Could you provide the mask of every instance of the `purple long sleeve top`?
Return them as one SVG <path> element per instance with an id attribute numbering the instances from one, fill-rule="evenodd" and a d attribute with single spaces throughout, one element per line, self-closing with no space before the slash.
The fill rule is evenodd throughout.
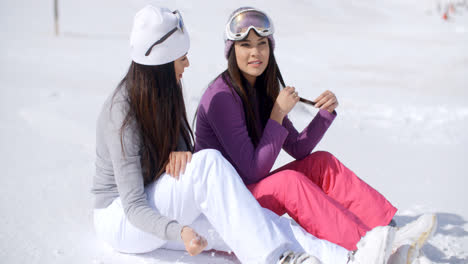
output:
<path id="1" fill-rule="evenodd" d="M 321 139 L 337 115 L 321 109 L 314 118 L 301 133 L 296 130 L 289 119 L 285 117 L 282 125 L 270 118 L 264 127 L 260 124 L 259 117 L 257 126 L 261 129 L 261 136 L 257 147 L 255 147 L 248 133 L 242 102 L 238 94 L 225 83 L 222 77 L 218 77 L 208 88 L 203 95 L 197 113 L 195 151 L 211 148 L 219 150 L 222 154 L 235 168 L 246 184 L 255 183 L 268 176 L 282 148 L 295 159 L 303 159 L 312 151 Z"/>

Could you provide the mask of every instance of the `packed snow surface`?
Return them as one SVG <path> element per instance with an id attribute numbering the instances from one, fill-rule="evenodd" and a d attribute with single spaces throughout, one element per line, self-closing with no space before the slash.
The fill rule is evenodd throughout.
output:
<path id="1" fill-rule="evenodd" d="M 183 82 L 189 117 L 192 118 L 201 95 L 209 82 L 226 67 L 222 34 L 227 16 L 238 6 L 253 5 L 266 11 L 274 19 L 276 45 L 275 54 L 287 84 L 295 86 L 300 95 L 313 100 L 326 89 L 335 92 L 339 101 L 338 116 L 316 150 L 328 150 L 388 198 L 399 209 L 395 219 L 399 225 L 404 225 L 426 211 L 436 213 L 439 221 L 435 235 L 424 247 L 419 263 L 468 263 L 468 207 L 467 203 L 468 163 L 468 11 L 466 1 L 396 0 L 373 1 L 315 0 L 268 1 L 206 1 L 174 0 L 150 2 L 181 11 L 191 36 L 190 68 L 186 69 Z M 123 76 L 129 64 L 128 37 L 134 14 L 148 2 L 140 0 L 59 1 L 59 37 L 54 34 L 53 1 L 16 0 L 0 2 L 0 90 L 0 120 L 2 125 L 0 140 L 0 160 L 4 170 L 0 179 L 2 198 L 0 202 L 0 259 L 2 263 L 65 263 L 69 264 L 140 263 L 239 263 L 233 253 L 207 252 L 193 258 L 181 251 L 158 250 L 144 255 L 118 254 L 95 238 L 92 222 L 92 196 L 89 192 L 94 171 L 95 123 L 101 105 Z M 309 106 L 297 105 L 290 116 L 298 129 L 305 127 L 317 111 Z M 281 153 L 275 168 L 292 160 L 286 153 Z"/>

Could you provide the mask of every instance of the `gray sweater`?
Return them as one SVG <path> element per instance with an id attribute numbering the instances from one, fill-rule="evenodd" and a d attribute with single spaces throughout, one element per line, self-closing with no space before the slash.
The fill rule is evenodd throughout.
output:
<path id="1" fill-rule="evenodd" d="M 160 214 L 149 206 L 144 187 L 144 183 L 140 159 L 140 138 L 137 132 L 135 123 L 130 124 L 125 129 L 123 135 L 123 147 L 121 143 L 120 130 L 124 119 L 128 110 L 128 104 L 124 95 L 123 87 L 113 98 L 113 94 L 106 100 L 97 121 L 96 144 L 96 171 L 92 189 L 92 193 L 95 194 L 95 208 L 105 208 L 111 204 L 116 198 L 120 197 L 125 214 L 131 224 L 143 231 L 150 233 L 164 240 L 181 240 L 180 234 L 182 227 L 176 220 L 170 219 Z M 125 156 L 122 151 L 124 149 Z"/>

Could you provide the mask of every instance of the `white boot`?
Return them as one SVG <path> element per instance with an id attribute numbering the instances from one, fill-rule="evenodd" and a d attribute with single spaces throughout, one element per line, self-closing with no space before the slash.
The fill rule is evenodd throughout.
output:
<path id="1" fill-rule="evenodd" d="M 424 214 L 414 221 L 400 228 L 396 231 L 395 238 L 392 248 L 393 253 L 390 258 L 388 264 L 411 264 L 420 255 L 420 251 L 423 245 L 431 238 L 435 231 L 437 226 L 437 219 L 435 214 Z"/>
<path id="2" fill-rule="evenodd" d="M 322 262 L 316 258 L 306 253 L 301 253 L 290 251 L 285 251 L 281 256 L 277 263 L 278 264 L 322 264 Z"/>
<path id="3" fill-rule="evenodd" d="M 350 257 L 348 264 L 386 264 L 388 260 L 391 253 L 392 247 L 393 242 L 395 234 L 395 228 L 388 226 L 380 226 L 375 228 L 370 231 L 358 242 L 357 247 L 358 248 Z"/>
<path id="4" fill-rule="evenodd" d="M 392 247 L 394 252 L 401 246 L 406 244 L 409 245 L 415 245 L 415 249 L 419 251 L 426 242 L 428 240 L 432 237 L 436 230 L 437 224 L 437 218 L 435 214 L 424 214 L 414 221 L 402 227 L 397 229 L 394 242 Z"/>

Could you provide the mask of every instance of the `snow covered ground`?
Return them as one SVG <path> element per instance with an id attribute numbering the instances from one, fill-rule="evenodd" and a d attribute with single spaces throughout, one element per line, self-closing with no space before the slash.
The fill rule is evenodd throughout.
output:
<path id="1" fill-rule="evenodd" d="M 189 55 L 191 66 L 184 75 L 185 95 L 191 117 L 208 82 L 224 69 L 222 32 L 228 13 L 242 5 L 253 5 L 268 12 L 276 24 L 276 56 L 287 84 L 296 86 L 302 96 L 313 99 L 326 89 L 334 91 L 340 102 L 338 117 L 317 149 L 330 151 L 361 177 L 379 190 L 399 208 L 396 219 L 399 225 L 403 225 L 425 212 L 435 212 L 440 222 L 436 234 L 423 249 L 425 256 L 420 263 L 468 263 L 468 210 L 466 190 L 468 183 L 468 8 L 459 6 L 444 21 L 437 4 L 450 2 L 413 0 L 359 1 L 330 0 L 252 1 L 205 1 L 176 0 L 172 1 L 152 1 L 181 11 L 191 34 L 192 46 Z M 0 181 L 1 190 L 0 211 L 0 259 L 2 263 L 93 263 L 237 263 L 235 256 L 218 252 L 209 252 L 193 258 L 182 252 L 161 250 L 138 256 L 115 253 L 95 238 L 92 226 L 92 197 L 89 191 L 94 171 L 95 121 L 102 103 L 123 76 L 129 64 L 127 39 L 134 13 L 148 2 L 142 0 L 60 1 L 60 37 L 53 36 L 53 0 L 1 0 L 0 5 L 0 134 L 0 164 L 4 168 Z M 302 129 L 317 111 L 299 104 L 291 115 L 298 129 Z M 291 159 L 283 152 L 275 166 L 280 166 Z"/>

